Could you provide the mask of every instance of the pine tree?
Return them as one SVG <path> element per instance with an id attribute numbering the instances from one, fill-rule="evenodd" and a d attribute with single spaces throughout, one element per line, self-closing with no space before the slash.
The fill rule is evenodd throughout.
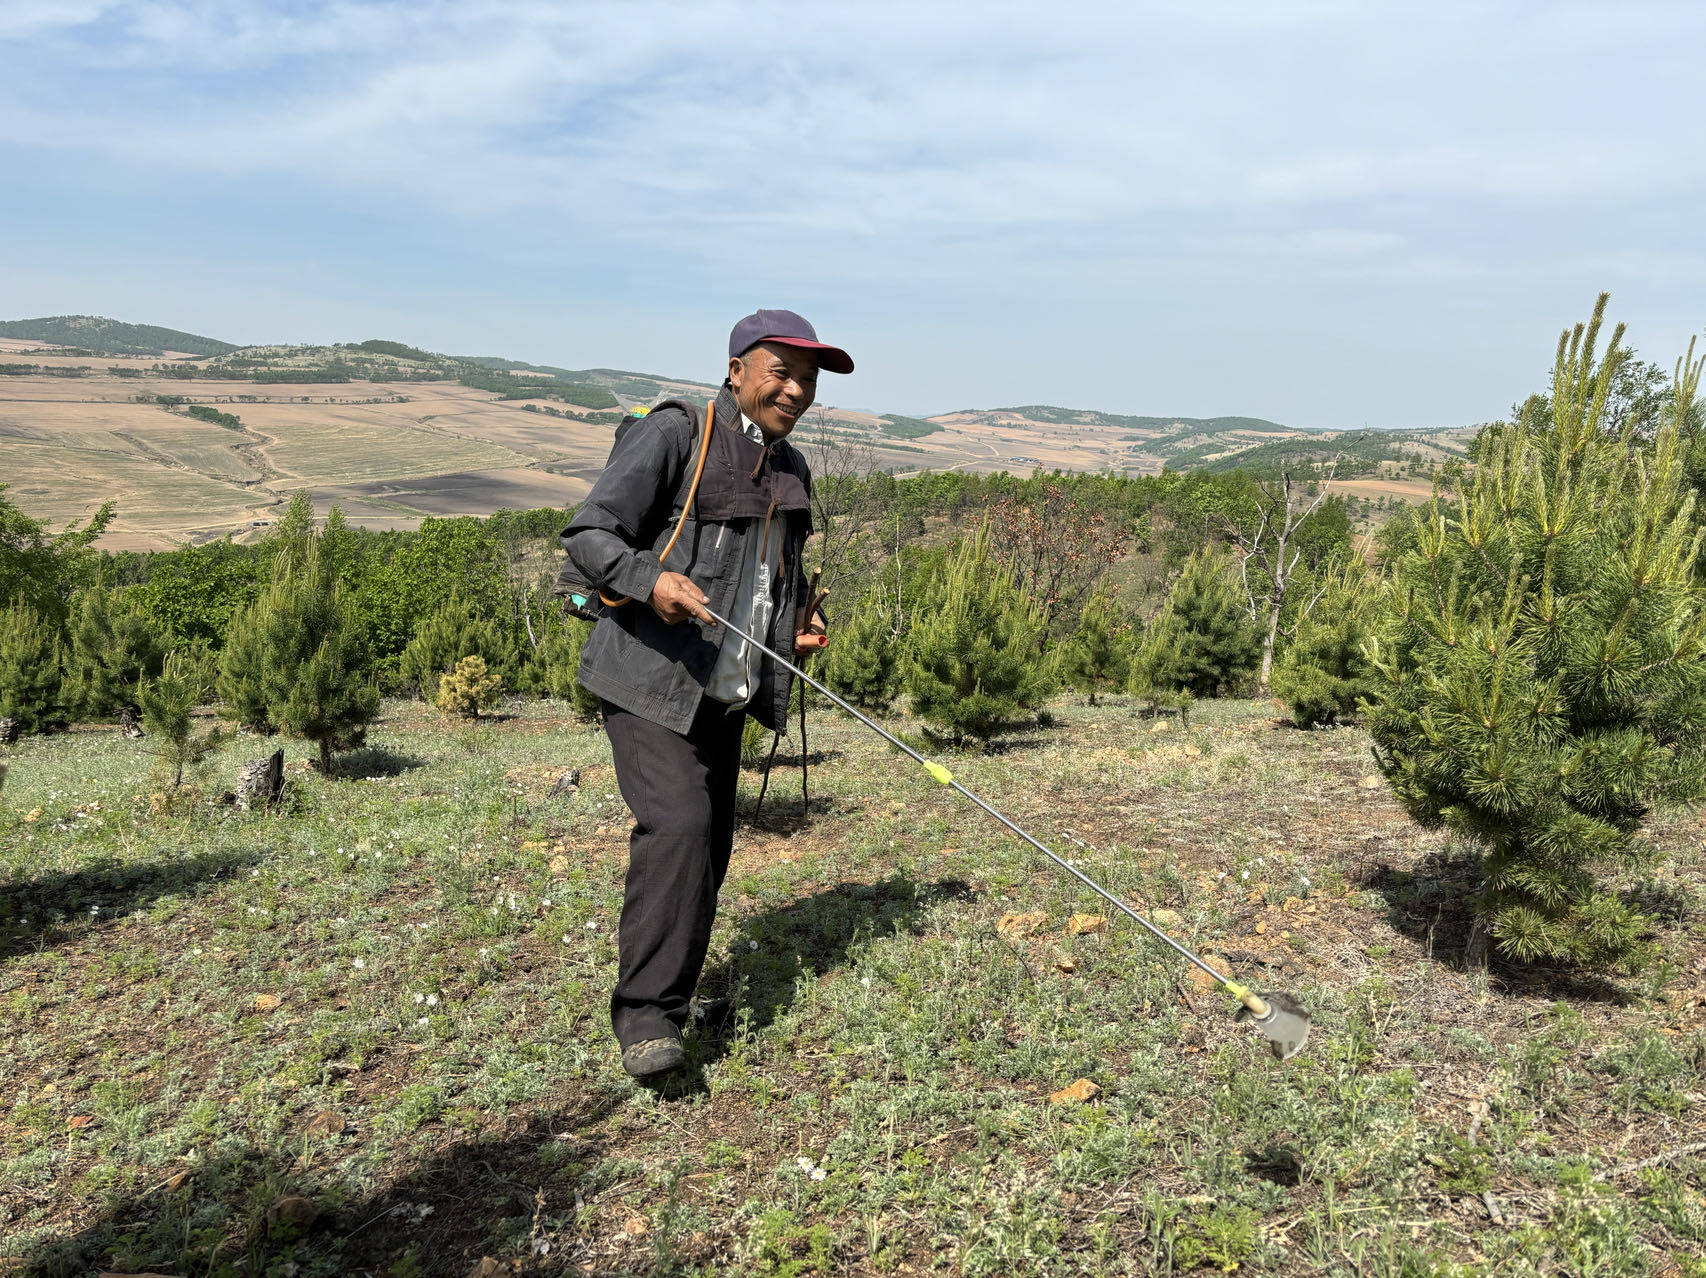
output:
<path id="1" fill-rule="evenodd" d="M 224 645 L 219 654 L 216 688 L 224 714 L 251 731 L 270 734 L 278 730 L 269 716 L 269 706 L 264 674 L 266 660 L 265 637 L 262 629 L 260 604 L 258 600 L 234 614 Z"/>
<path id="2" fill-rule="evenodd" d="M 160 675 L 139 684 L 138 695 L 143 720 L 163 767 L 171 773 L 171 789 L 181 787 L 185 770 L 199 764 L 224 741 L 224 733 L 218 728 L 197 736 L 193 731 L 192 713 L 207 691 L 205 684 L 198 680 L 193 663 L 178 652 L 166 657 Z"/>
<path id="3" fill-rule="evenodd" d="M 986 532 L 960 546 L 917 609 L 917 618 L 909 635 L 905 681 L 913 711 L 941 729 L 957 744 L 969 738 L 987 742 L 1021 713 L 1038 705 L 1053 687 L 1054 672 L 1044 650 L 1045 626 L 1039 609 L 991 556 Z"/>
<path id="4" fill-rule="evenodd" d="M 372 680 L 369 651 L 328 562 L 321 557 L 317 541 L 311 540 L 300 566 L 284 555 L 277 561 L 271 586 L 256 603 L 253 624 L 259 628 L 259 680 L 268 720 L 287 732 L 310 739 L 319 746 L 321 772 L 330 774 L 333 752 L 358 746 L 378 708 L 378 691 Z"/>
<path id="5" fill-rule="evenodd" d="M 100 719 L 138 708 L 138 688 L 144 680 L 158 677 L 172 643 L 170 634 L 160 632 L 135 598 L 124 598 L 98 581 L 83 592 L 68 622 L 69 642 L 66 654 L 65 699 L 70 712 L 83 719 Z"/>
<path id="6" fill-rule="evenodd" d="M 881 713 L 888 710 L 899 692 L 901 644 L 894 631 L 894 608 L 892 596 L 878 587 L 864 597 L 846 621 L 837 625 L 832 639 L 821 658 L 819 674 L 825 684 L 856 707 Z"/>
<path id="7" fill-rule="evenodd" d="M 1191 556 L 1145 640 L 1133 674 L 1136 683 L 1160 693 L 1187 691 L 1194 697 L 1214 697 L 1256 669 L 1261 653 L 1260 639 L 1236 588 L 1224 557 L 1204 548 Z"/>
<path id="8" fill-rule="evenodd" d="M 1274 669 L 1272 691 L 1290 707 L 1295 725 L 1302 728 L 1335 723 L 1357 714 L 1360 701 L 1377 695 L 1378 678 L 1365 650 L 1374 634 L 1369 618 L 1375 605 L 1376 584 L 1360 561 L 1351 561 L 1333 572 L 1318 600 L 1299 624 L 1297 634 Z"/>
<path id="9" fill-rule="evenodd" d="M 66 719 L 62 698 L 62 646 L 52 625 L 21 598 L 0 613 L 0 718 L 14 718 L 20 731 L 35 732 L 64 726 Z"/>
<path id="10" fill-rule="evenodd" d="M 570 617 L 564 617 L 559 621 L 554 618 L 547 624 L 546 632 L 533 656 L 541 689 L 545 694 L 569 702 L 574 712 L 583 719 L 596 720 L 600 710 L 600 699 L 582 687 L 578 681 L 578 671 L 582 649 L 593 623 Z"/>
<path id="11" fill-rule="evenodd" d="M 501 686 L 509 687 L 518 656 L 514 642 L 499 625 L 477 614 L 473 601 L 459 595 L 423 621 L 402 653 L 399 670 L 404 679 L 416 685 L 423 700 L 435 700 L 439 679 L 457 662 L 469 655 L 481 655 L 491 672 L 499 676 Z"/>
<path id="12" fill-rule="evenodd" d="M 1691 356 L 1678 363 L 1671 402 L 1650 446 L 1603 429 L 1607 391 L 1624 356 L 1619 326 L 1602 358 L 1595 355 L 1606 299 L 1602 294 L 1591 321 L 1560 337 L 1546 419 L 1517 421 L 1482 431 L 1472 484 L 1457 502 L 1435 495 L 1396 564 L 1376 657 L 1382 700 L 1368 719 L 1380 764 L 1405 808 L 1425 825 L 1446 825 L 1484 848 L 1469 957 L 1479 962 L 1490 941 L 1512 958 L 1635 968 L 1649 956 L 1646 919 L 1595 878 L 1603 869 L 1636 863 L 1644 851 L 1636 833 L 1654 804 L 1698 799 L 1706 785 L 1706 595 L 1693 576 L 1699 547 L 1679 444 L 1679 427 L 1694 405 L 1701 367 Z"/>
<path id="13" fill-rule="evenodd" d="M 1098 690 L 1122 687 L 1126 684 L 1134 651 L 1133 624 L 1114 599 L 1111 590 L 1104 586 L 1093 594 L 1082 609 L 1078 626 L 1062 648 L 1060 673 L 1068 685 L 1088 695 L 1090 705 L 1095 706 Z"/>
<path id="14" fill-rule="evenodd" d="M 501 679 L 489 672 L 483 657 L 471 655 L 463 658 L 439 680 L 435 703 L 445 713 L 478 720 L 482 710 L 495 699 L 501 688 Z"/>

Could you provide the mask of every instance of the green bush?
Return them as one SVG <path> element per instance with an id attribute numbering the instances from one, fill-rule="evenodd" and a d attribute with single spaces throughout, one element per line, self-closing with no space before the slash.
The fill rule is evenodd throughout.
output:
<path id="1" fill-rule="evenodd" d="M 915 607 L 918 618 L 909 634 L 905 682 L 913 710 L 958 745 L 968 738 L 985 742 L 1009 726 L 1021 713 L 1039 705 L 1053 687 L 1054 671 L 1045 651 L 1045 625 L 1038 607 L 991 556 L 986 532 L 958 547 L 944 572 Z"/>
<path id="2" fill-rule="evenodd" d="M 163 769 L 170 773 L 170 786 L 175 789 L 182 784 L 185 771 L 202 763 L 223 741 L 224 733 L 218 728 L 201 735 L 194 734 L 192 712 L 205 695 L 206 687 L 198 679 L 194 664 L 182 654 L 174 653 L 165 660 L 160 676 L 141 683 L 138 692 L 143 723 L 154 743 L 155 752 Z"/>
<path id="3" fill-rule="evenodd" d="M 1088 695 L 1090 704 L 1095 705 L 1097 691 L 1126 686 L 1135 649 L 1134 632 L 1136 623 L 1123 612 L 1107 588 L 1103 587 L 1091 596 L 1082 609 L 1078 626 L 1061 648 L 1060 669 L 1063 680 L 1071 687 Z"/>
<path id="4" fill-rule="evenodd" d="M 69 642 L 65 657 L 65 699 L 69 712 L 83 719 L 103 719 L 138 707 L 138 690 L 144 680 L 159 677 L 172 639 L 169 633 L 158 630 L 133 593 L 122 596 L 98 582 L 82 592 L 68 622 Z"/>
<path id="5" fill-rule="evenodd" d="M 403 650 L 400 663 L 401 677 L 416 685 L 423 700 L 435 700 L 439 680 L 456 662 L 469 655 L 480 655 L 490 670 L 500 679 L 500 687 L 510 687 L 517 663 L 517 649 L 505 631 L 496 624 L 477 615 L 473 602 L 464 596 L 457 596 L 423 622 Z"/>
<path id="6" fill-rule="evenodd" d="M 278 728 L 314 742 L 319 748 L 321 770 L 330 773 L 333 752 L 362 744 L 366 727 L 378 710 L 379 695 L 372 677 L 368 647 L 352 617 L 342 589 L 315 538 L 299 566 L 288 557 L 280 558 L 271 587 L 256 603 L 252 623 L 259 628 L 259 689 L 268 720 Z"/>
<path id="7" fill-rule="evenodd" d="M 64 726 L 66 719 L 62 698 L 62 645 L 53 627 L 35 610 L 20 599 L 0 613 L 0 718 L 15 718 L 21 731 L 34 732 Z"/>
<path id="8" fill-rule="evenodd" d="M 1377 584 L 1360 562 L 1351 562 L 1335 573 L 1311 611 L 1300 622 L 1297 633 L 1273 671 L 1273 693 L 1287 703 L 1297 727 L 1308 728 L 1349 719 L 1358 713 L 1360 702 L 1377 694 L 1378 676 L 1365 650 L 1374 634 L 1370 618 L 1375 606 Z"/>
<path id="9" fill-rule="evenodd" d="M 601 700 L 578 683 L 578 670 L 582 649 L 593 623 L 566 616 L 559 625 L 554 621 L 547 626 L 545 635 L 533 656 L 538 688 L 547 695 L 569 702 L 577 715 L 590 721 L 598 718 Z"/>
<path id="10" fill-rule="evenodd" d="M 1472 485 L 1456 503 L 1436 495 L 1395 564 L 1376 657 L 1382 689 L 1368 720 L 1380 765 L 1408 812 L 1427 826 L 1445 825 L 1484 847 L 1469 958 L 1478 961 L 1490 941 L 1512 958 L 1638 968 L 1650 955 L 1646 918 L 1595 876 L 1602 869 L 1638 863 L 1645 849 L 1636 835 L 1655 804 L 1697 799 L 1706 788 L 1706 594 L 1694 575 L 1698 542 L 1690 527 L 1695 498 L 1685 485 L 1678 426 L 1692 409 L 1702 366 L 1691 357 L 1679 364 L 1671 401 L 1651 444 L 1605 429 L 1606 396 L 1624 356 L 1619 327 L 1602 358 L 1594 357 L 1606 299 L 1602 295 L 1592 320 L 1560 338 L 1548 411 L 1482 431 Z"/>
<path id="11" fill-rule="evenodd" d="M 1132 676 L 1133 690 L 1141 694 L 1188 692 L 1194 697 L 1213 697 L 1230 688 L 1255 669 L 1260 658 L 1260 640 L 1224 557 L 1207 548 L 1192 554 L 1138 653 Z"/>
<path id="12" fill-rule="evenodd" d="M 858 708 L 879 712 L 887 711 L 899 692 L 901 643 L 894 630 L 894 608 L 887 594 L 875 588 L 862 599 L 849 618 L 832 627 L 831 639 L 818 663 L 817 674 L 826 685 Z"/>

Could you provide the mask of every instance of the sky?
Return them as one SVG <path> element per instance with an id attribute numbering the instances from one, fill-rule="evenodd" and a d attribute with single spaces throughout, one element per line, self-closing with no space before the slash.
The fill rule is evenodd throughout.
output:
<path id="1" fill-rule="evenodd" d="M 572 367 L 616 367 L 716 380 L 733 320 L 758 306 L 795 308 L 856 358 L 856 373 L 823 382 L 823 401 L 908 415 L 1033 402 L 1163 416 L 1255 415 L 1299 426 L 1420 427 L 1489 421 L 1545 380 L 1559 329 L 1587 315 L 1601 289 L 1640 354 L 1667 366 L 1706 323 L 1706 6 L 1695 3 L 1185 3 L 698 3 L 391 0 L 0 0 L 0 318 L 88 312 L 250 343 L 393 339 L 455 354 L 493 354 Z"/>

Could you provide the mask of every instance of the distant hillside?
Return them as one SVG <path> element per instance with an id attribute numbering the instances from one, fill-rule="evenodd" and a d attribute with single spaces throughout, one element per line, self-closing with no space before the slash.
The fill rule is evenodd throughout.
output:
<path id="1" fill-rule="evenodd" d="M 1237 416 L 1222 416 L 1204 419 L 1111 414 L 1093 410 L 1073 409 L 1050 405 L 1027 405 L 985 411 L 1012 414 L 1032 421 L 1068 424 L 1096 424 L 1142 431 L 1183 432 L 1201 434 L 1238 430 L 1262 433 L 1292 434 L 1293 429 L 1265 419 Z"/>
<path id="2" fill-rule="evenodd" d="M 96 316 L 69 315 L 0 322 L 0 337 L 22 340 L 32 340 L 113 355 L 162 355 L 171 351 L 200 356 L 219 356 L 239 349 L 233 344 L 160 326 L 131 324 Z"/>

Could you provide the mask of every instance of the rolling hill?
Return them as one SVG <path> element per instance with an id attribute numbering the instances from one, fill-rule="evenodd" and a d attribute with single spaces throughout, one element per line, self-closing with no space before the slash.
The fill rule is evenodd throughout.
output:
<path id="1" fill-rule="evenodd" d="M 157 326 L 132 324 L 96 316 L 67 315 L 0 322 L 0 338 L 32 341 L 109 355 L 147 355 L 164 356 L 172 353 L 197 356 L 217 356 L 239 349 L 236 345 L 215 339 Z"/>
<path id="2" fill-rule="evenodd" d="M 604 465 L 614 424 L 627 412 L 672 396 L 702 399 L 715 392 L 709 382 L 610 368 L 577 369 L 487 356 L 449 356 L 391 340 L 240 347 L 159 327 L 74 316 L 0 323 L 0 439 L 10 496 L 30 514 L 58 523 L 85 517 L 107 498 L 117 499 L 120 515 L 104 544 L 141 548 L 257 533 L 295 489 L 308 489 L 322 510 L 336 502 L 352 522 L 372 527 L 412 527 L 429 515 L 486 514 L 500 507 L 566 506 L 580 500 Z M 809 449 L 845 450 L 857 466 L 903 474 L 929 470 L 1158 472 L 1165 468 L 1269 467 L 1281 460 L 1340 458 L 1340 473 L 1379 497 L 1425 497 L 1429 468 L 1464 451 L 1469 432 L 1309 432 L 1256 417 L 1170 418 L 1032 404 L 916 417 L 821 406 L 795 435 Z"/>

